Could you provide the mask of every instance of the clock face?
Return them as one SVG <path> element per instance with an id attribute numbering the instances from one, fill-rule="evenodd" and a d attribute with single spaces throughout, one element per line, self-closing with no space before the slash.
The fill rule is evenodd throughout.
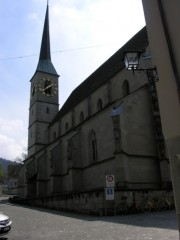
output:
<path id="1" fill-rule="evenodd" d="M 53 96 L 57 94 L 58 93 L 58 89 L 56 81 L 52 80 L 54 79 L 48 78 L 44 78 L 42 79 L 41 79 L 38 85 L 39 92 L 46 96 Z"/>
<path id="2" fill-rule="evenodd" d="M 32 83 L 31 93 L 31 97 L 33 97 L 36 93 L 37 89 L 35 83 Z"/>

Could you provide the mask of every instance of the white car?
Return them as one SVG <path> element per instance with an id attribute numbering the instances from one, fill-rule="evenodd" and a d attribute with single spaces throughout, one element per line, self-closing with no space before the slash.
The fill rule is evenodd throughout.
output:
<path id="1" fill-rule="evenodd" d="M 2 213 L 0 213 L 0 237 L 3 235 L 7 234 L 11 229 L 12 222 L 9 218 L 8 216 L 7 216 Z"/>

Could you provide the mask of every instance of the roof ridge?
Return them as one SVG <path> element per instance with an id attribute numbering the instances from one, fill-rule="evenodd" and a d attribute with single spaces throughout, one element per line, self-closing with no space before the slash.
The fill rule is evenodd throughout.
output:
<path id="1" fill-rule="evenodd" d="M 73 90 L 66 101 L 57 114 L 52 122 L 53 123 L 68 112 L 69 111 L 81 101 L 86 98 L 94 91 L 105 83 L 114 75 L 119 71 L 124 68 L 124 63 L 122 60 L 123 55 L 125 50 L 139 50 L 144 51 L 148 44 L 148 38 L 147 34 L 146 27 L 144 27 L 137 33 L 126 43 L 108 59 L 78 86 Z"/>

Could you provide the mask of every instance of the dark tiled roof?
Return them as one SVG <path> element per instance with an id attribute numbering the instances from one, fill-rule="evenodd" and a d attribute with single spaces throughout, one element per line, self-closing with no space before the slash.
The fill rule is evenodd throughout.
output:
<path id="1" fill-rule="evenodd" d="M 39 60 L 38 65 L 36 71 L 37 73 L 37 71 L 42 72 L 48 73 L 54 75 L 58 75 L 50 59 L 42 59 L 44 60 Z"/>
<path id="2" fill-rule="evenodd" d="M 49 59 L 51 60 L 50 48 L 50 44 L 49 27 L 49 13 L 48 6 L 47 6 L 45 18 L 43 32 L 41 46 L 40 54 L 39 58 L 40 60 L 45 59 Z"/>
<path id="3" fill-rule="evenodd" d="M 42 38 L 40 53 L 38 65 L 36 71 L 36 72 L 38 71 L 47 73 L 55 75 L 58 75 L 51 61 L 50 43 L 49 26 L 49 15 L 48 4 L 47 6 L 46 13 L 45 17 L 43 33 Z"/>
<path id="4" fill-rule="evenodd" d="M 122 69 L 124 68 L 124 64 L 122 59 L 123 57 L 124 51 L 131 50 L 137 50 L 144 51 L 148 45 L 148 39 L 147 34 L 146 27 L 142 29 L 135 35 L 120 49 L 104 63 L 93 73 L 84 81 L 73 91 L 56 116 L 53 121 L 54 122 L 61 118 L 64 115 L 85 98 L 86 98 L 93 92 L 107 81 L 114 75 Z"/>

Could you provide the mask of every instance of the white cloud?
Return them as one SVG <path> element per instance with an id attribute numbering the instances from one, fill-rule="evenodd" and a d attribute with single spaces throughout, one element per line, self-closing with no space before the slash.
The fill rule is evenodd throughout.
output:
<path id="1" fill-rule="evenodd" d="M 143 12 L 140 0 L 111 0 L 113 1 L 105 0 L 98 0 L 84 1 L 80 0 L 72 1 L 57 1 L 55 0 L 50 2 L 50 12 L 49 10 L 50 19 L 51 47 L 52 53 L 55 51 L 61 51 L 57 54 L 52 54 L 52 60 L 55 67 L 60 76 L 60 106 L 61 106 L 73 90 L 92 73 L 140 29 L 144 26 Z M 72 49 L 84 48 L 84 50 L 74 50 Z M 94 46 L 102 46 L 100 47 L 92 47 Z"/>
<path id="2" fill-rule="evenodd" d="M 0 157 L 2 157 L 11 160 L 15 160 L 16 157 L 21 156 L 21 155 L 24 151 L 27 145 L 27 140 L 25 135 L 24 137 L 24 123 L 20 120 L 6 120 L 1 118 L 0 121 Z"/>
<path id="3" fill-rule="evenodd" d="M 60 93 L 60 107 L 64 103 L 72 91 L 127 41 L 141 28 L 145 25 L 141 0 L 61 0 L 49 0 L 49 12 L 50 30 L 52 61 L 60 77 L 59 91 Z M 35 71 L 38 61 L 38 56 L 4 61 L 0 62 L 1 77 L 0 100 L 0 110 L 1 114 L 0 123 L 0 157 L 6 156 L 10 159 L 14 159 L 23 152 L 24 147 L 27 146 L 27 136 L 29 97 L 30 86 L 29 82 Z M 15 0 L 10 4 L 10 0 L 2 1 L 2 9 L 5 9 L 0 16 L 0 29 L 1 35 L 7 37 L 2 39 L 0 47 L 0 54 L 1 58 L 17 57 L 39 54 L 46 7 L 46 0 L 41 0 L 23 1 Z M 86 48 L 82 50 L 71 50 L 79 48 Z M 103 45 L 100 47 L 94 47 L 92 46 Z M 14 11 L 14 7 L 20 11 Z M 52 53 L 55 51 L 61 51 L 58 53 Z"/>
<path id="4" fill-rule="evenodd" d="M 9 135 L 10 134 L 14 133 L 16 134 L 22 132 L 24 129 L 24 124 L 22 120 L 16 120 L 18 119 L 13 120 L 9 120 L 1 119 L 0 117 L 0 131 L 1 133 L 5 133 Z"/>
<path id="5" fill-rule="evenodd" d="M 24 149 L 22 145 L 22 143 L 15 142 L 17 141 L 14 139 L 1 134 L 0 135 L 0 156 L 3 158 L 10 160 L 15 160 L 16 157 L 21 156 L 21 155 L 24 151 Z"/>

